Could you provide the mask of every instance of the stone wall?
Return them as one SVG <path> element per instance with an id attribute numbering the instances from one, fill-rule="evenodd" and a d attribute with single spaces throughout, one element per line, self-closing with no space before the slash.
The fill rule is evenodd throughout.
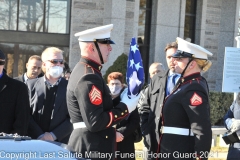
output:
<path id="1" fill-rule="evenodd" d="M 235 19 L 236 15 L 236 7 L 237 1 L 235 0 L 223 1 L 225 0 L 208 0 L 207 3 L 205 26 L 205 30 L 204 37 L 201 38 L 205 41 L 199 45 L 201 45 L 213 53 L 213 56 L 209 58 L 213 63 L 213 64 L 209 71 L 203 75 L 207 78 L 209 85 L 210 90 L 216 91 L 220 91 L 222 90 L 223 68 L 224 61 L 225 47 L 234 47 L 234 42 L 236 23 Z"/>
<path id="2" fill-rule="evenodd" d="M 137 37 L 138 18 L 139 12 L 139 0 L 128 0 L 124 1 L 106 0 L 73 0 L 72 3 L 71 32 L 70 30 L 70 51 L 69 64 L 72 69 L 80 59 L 80 51 L 78 42 L 77 37 L 74 37 L 74 34 L 87 29 L 109 24 L 115 24 L 111 35 L 112 40 L 117 44 L 112 46 L 113 50 L 112 50 L 111 54 L 107 63 L 103 65 L 102 73 L 104 74 L 108 67 L 115 61 L 117 57 L 123 53 L 128 54 L 129 50 L 129 44 L 132 37 Z"/>

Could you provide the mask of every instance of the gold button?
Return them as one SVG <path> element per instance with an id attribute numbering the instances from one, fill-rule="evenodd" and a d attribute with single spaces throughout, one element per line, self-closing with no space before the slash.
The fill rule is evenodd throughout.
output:
<path id="1" fill-rule="evenodd" d="M 125 112 L 128 112 L 126 109 Z"/>
<path id="2" fill-rule="evenodd" d="M 122 115 L 124 115 L 123 111 L 121 114 Z"/>
<path id="3" fill-rule="evenodd" d="M 109 136 L 106 136 L 106 140 L 108 137 Z"/>
<path id="4" fill-rule="evenodd" d="M 115 118 L 117 118 L 117 115 L 115 115 Z"/>

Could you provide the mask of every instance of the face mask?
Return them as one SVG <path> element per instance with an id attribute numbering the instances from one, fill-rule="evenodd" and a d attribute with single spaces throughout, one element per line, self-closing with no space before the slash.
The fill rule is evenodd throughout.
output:
<path id="1" fill-rule="evenodd" d="M 109 88 L 111 92 L 112 95 L 116 95 L 119 94 L 122 88 L 123 87 L 119 86 L 113 85 L 115 86 L 109 87 Z"/>
<path id="2" fill-rule="evenodd" d="M 59 66 L 54 66 L 49 69 L 49 73 L 53 78 L 57 78 L 60 77 L 63 71 L 63 68 Z"/>

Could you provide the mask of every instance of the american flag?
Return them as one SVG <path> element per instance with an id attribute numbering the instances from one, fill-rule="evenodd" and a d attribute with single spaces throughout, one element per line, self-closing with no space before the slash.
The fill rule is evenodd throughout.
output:
<path id="1" fill-rule="evenodd" d="M 130 50 L 129 52 L 127 70 L 126 77 L 128 88 L 128 96 L 130 99 L 136 97 L 140 92 L 144 84 L 144 69 L 143 67 L 141 55 L 136 43 L 136 39 L 134 38 L 132 38 L 132 40 L 130 44 Z"/>

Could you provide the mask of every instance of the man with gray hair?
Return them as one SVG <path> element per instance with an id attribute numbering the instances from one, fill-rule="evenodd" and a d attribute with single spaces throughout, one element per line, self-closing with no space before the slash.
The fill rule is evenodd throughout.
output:
<path id="1" fill-rule="evenodd" d="M 45 69 L 45 75 L 40 78 L 27 81 L 27 83 L 29 90 L 31 113 L 30 123 L 28 131 L 29 135 L 34 139 L 36 139 L 61 142 L 66 144 L 72 131 L 72 126 L 67 108 L 66 100 L 66 96 L 67 80 L 61 77 L 63 70 L 63 62 L 64 64 L 63 55 L 63 51 L 55 47 L 49 47 L 44 50 L 41 57 L 43 62 L 42 65 Z"/>

